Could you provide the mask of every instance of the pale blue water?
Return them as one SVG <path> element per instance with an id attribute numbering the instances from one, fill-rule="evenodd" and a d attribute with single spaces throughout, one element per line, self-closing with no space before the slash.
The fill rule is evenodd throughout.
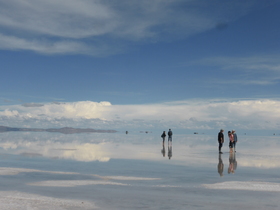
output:
<path id="1" fill-rule="evenodd" d="M 172 155 L 169 160 L 171 145 L 165 142 L 165 155 L 164 157 L 160 133 L 146 133 L 84 134 L 73 134 L 69 135 L 53 133 L 37 133 L 12 132 L 0 134 L 0 209 L 127 209 L 279 209 L 280 205 L 280 165 L 279 144 L 280 140 L 278 136 L 271 136 L 263 137 L 239 135 L 236 155 L 230 155 L 226 142 L 223 147 L 223 153 L 219 158 L 217 139 L 217 135 L 174 135 L 172 145 Z M 218 173 L 218 163 L 223 166 L 223 171 Z"/>

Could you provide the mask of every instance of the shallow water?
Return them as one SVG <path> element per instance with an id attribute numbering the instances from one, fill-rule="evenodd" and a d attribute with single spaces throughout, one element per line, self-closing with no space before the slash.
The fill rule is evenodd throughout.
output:
<path id="1" fill-rule="evenodd" d="M 165 142 L 164 148 L 159 134 L 149 133 L 130 133 L 126 135 L 121 133 L 105 134 L 73 134 L 69 135 L 54 133 L 11 132 L 0 134 L 0 165 L 1 209 L 144 209 L 279 209 L 280 183 L 280 157 L 278 146 L 280 140 L 278 136 L 262 137 L 240 135 L 235 154 L 229 154 L 227 143 L 222 148 L 224 154 L 218 155 L 218 145 L 216 136 L 200 135 L 174 135 L 172 144 Z"/>

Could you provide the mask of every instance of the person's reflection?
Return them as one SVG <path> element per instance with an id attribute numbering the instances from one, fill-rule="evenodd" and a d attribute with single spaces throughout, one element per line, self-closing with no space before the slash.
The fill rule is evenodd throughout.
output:
<path id="1" fill-rule="evenodd" d="M 218 172 L 222 178 L 223 174 L 224 166 L 223 161 L 221 155 L 222 154 L 219 154 L 219 158 L 218 167 L 217 165 Z"/>
<path id="2" fill-rule="evenodd" d="M 235 172 L 235 171 L 237 168 L 236 154 L 234 153 L 230 153 L 229 156 L 229 161 L 228 174 L 232 173 L 233 175 Z"/>
<path id="3" fill-rule="evenodd" d="M 163 143 L 162 145 L 163 147 L 161 151 L 161 152 L 164 158 L 165 156 L 165 144 Z"/>
<path id="4" fill-rule="evenodd" d="M 172 156 L 172 142 L 169 142 L 168 145 L 168 156 L 170 160 Z"/>
<path id="5" fill-rule="evenodd" d="M 236 157 L 236 153 L 234 153 L 233 165 L 234 171 L 237 169 L 237 164 Z"/>

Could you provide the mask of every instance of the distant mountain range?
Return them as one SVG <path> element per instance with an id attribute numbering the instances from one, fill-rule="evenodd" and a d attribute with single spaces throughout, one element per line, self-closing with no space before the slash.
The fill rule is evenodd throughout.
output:
<path id="1" fill-rule="evenodd" d="M 7 132 L 16 131 L 33 132 L 56 132 L 66 134 L 83 133 L 114 133 L 118 131 L 112 130 L 99 130 L 88 128 L 84 129 L 80 128 L 74 128 L 70 127 L 56 128 L 45 129 L 35 128 L 16 128 L 4 126 L 0 126 L 0 132 Z"/>

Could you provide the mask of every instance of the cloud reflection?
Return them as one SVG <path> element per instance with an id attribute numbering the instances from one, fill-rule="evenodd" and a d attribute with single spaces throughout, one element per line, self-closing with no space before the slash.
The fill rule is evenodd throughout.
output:
<path id="1" fill-rule="evenodd" d="M 4 176 L 9 175 L 16 175 L 20 173 L 43 173 L 60 174 L 66 174 L 70 175 L 68 174 L 74 175 L 72 174 L 77 174 L 79 173 L 72 172 L 68 172 L 52 171 L 48 171 L 32 169 L 20 168 L 1 167 L 0 170 L 0 175 Z"/>
<path id="2" fill-rule="evenodd" d="M 280 192 L 280 185 L 279 183 L 263 182 L 246 182 L 232 181 L 228 181 L 230 182 L 226 182 L 211 184 L 203 184 L 202 186 L 209 189 L 222 189 L 222 190 L 226 189 L 231 190 L 240 190 L 259 191 Z"/>
<path id="3" fill-rule="evenodd" d="M 76 148 L 74 149 L 66 149 L 58 150 L 56 149 L 55 153 L 57 153 L 58 157 L 61 158 L 72 159 L 80 161 L 92 161 L 97 160 L 101 162 L 106 162 L 110 160 L 110 157 L 108 157 L 105 150 L 107 149 L 102 147 L 106 147 L 105 144 L 95 144 L 85 143 L 87 144 L 77 145 L 71 145 L 72 148 Z"/>
<path id="4" fill-rule="evenodd" d="M 52 180 L 50 181 L 46 181 L 29 183 L 28 185 L 37 186 L 55 187 L 72 187 L 86 185 L 120 185 L 124 186 L 129 184 L 127 184 L 119 183 L 107 181 L 93 180 Z"/>
<path id="5" fill-rule="evenodd" d="M 44 209 L 53 210 L 62 209 L 99 209 L 95 204 L 94 202 L 90 201 L 74 199 L 67 199 L 44 196 L 36 194 L 29 193 L 16 191 L 0 191 L 0 197 L 1 209 L 12 209 L 16 210 L 23 209 Z"/>
<path id="6" fill-rule="evenodd" d="M 86 143 L 85 144 L 76 142 L 67 143 L 55 142 L 50 141 L 43 144 L 40 142 L 25 142 L 20 142 L 17 144 L 14 142 L 9 145 L 9 143 L 6 143 L 2 146 L 0 142 L 0 147 L 4 148 L 13 154 L 18 154 L 24 156 L 33 157 L 37 157 L 42 156 L 52 158 L 66 159 L 89 162 L 90 161 L 95 161 L 106 162 L 110 160 L 110 158 L 107 153 L 106 145 L 103 143 L 98 144 Z M 37 153 L 33 152 L 37 151 Z"/>
<path id="7" fill-rule="evenodd" d="M 238 158 L 238 167 L 271 168 L 280 168 L 279 153 L 276 146 L 278 139 L 275 137 L 268 138 L 264 141 L 263 137 L 239 137 L 237 152 L 234 157 L 230 157 L 228 152 L 227 141 L 222 149 L 224 152 L 217 161 L 218 153 L 218 145 L 216 140 L 217 136 L 201 135 L 174 135 L 172 145 L 168 145 L 168 143 L 163 144 L 160 135 L 150 133 L 148 134 L 144 133 L 132 134 L 127 135 L 118 133 L 114 134 L 81 134 L 69 135 L 41 133 L 20 133 L 13 132 L 3 134 L 0 138 L 0 152 L 30 158 L 53 158 L 64 159 L 87 162 L 92 161 L 108 162 L 112 159 L 127 159 L 153 161 L 164 163 L 191 166 L 212 167 L 217 169 L 217 164 L 220 164 L 220 168 L 224 163 L 224 171 L 227 167 L 229 163 L 237 163 Z M 237 167 L 231 167 L 235 171 Z"/>

